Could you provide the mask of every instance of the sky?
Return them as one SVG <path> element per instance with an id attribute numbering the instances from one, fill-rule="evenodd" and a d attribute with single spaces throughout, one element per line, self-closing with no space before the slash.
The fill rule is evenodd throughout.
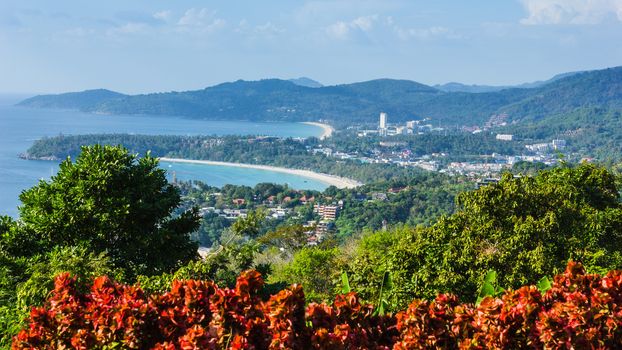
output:
<path id="1" fill-rule="evenodd" d="M 0 0 L 0 93 L 53 93 L 103 88 L 130 94 L 200 89 L 226 81 L 306 77 L 331 85 L 381 78 L 408 79 L 431 85 L 455 81 L 470 84 L 507 85 L 546 79 L 563 72 L 597 69 L 622 65 L 622 0 L 332 0 L 314 1 L 280 0 L 249 1 L 171 0 Z"/>

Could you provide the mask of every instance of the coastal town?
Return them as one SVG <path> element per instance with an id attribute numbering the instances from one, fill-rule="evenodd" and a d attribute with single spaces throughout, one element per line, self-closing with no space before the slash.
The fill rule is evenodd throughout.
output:
<path id="1" fill-rule="evenodd" d="M 557 164 L 560 159 L 560 155 L 565 151 L 567 143 L 565 139 L 553 139 L 548 142 L 530 143 L 526 140 L 517 140 L 513 134 L 497 133 L 492 129 L 496 126 L 506 126 L 507 115 L 492 116 L 489 122 L 482 127 L 461 128 L 460 132 L 475 135 L 486 133 L 494 136 L 495 140 L 502 142 L 513 143 L 519 142 L 523 147 L 521 154 L 510 155 L 497 153 L 474 155 L 470 161 L 458 161 L 452 160 L 452 154 L 443 152 L 417 155 L 408 147 L 405 137 L 415 138 L 422 135 L 435 134 L 442 138 L 445 129 L 438 127 L 434 127 L 430 118 L 408 121 L 402 124 L 389 124 L 387 113 L 381 112 L 377 129 L 362 129 L 358 127 L 350 128 L 356 130 L 356 136 L 360 138 L 369 138 L 374 137 L 378 140 L 377 147 L 368 152 L 352 151 L 346 151 L 330 147 L 317 146 L 308 151 L 314 154 L 320 154 L 339 160 L 352 160 L 370 164 L 391 164 L 406 167 L 415 167 L 435 172 L 473 177 L 497 175 L 505 170 L 511 169 L 513 165 L 520 162 L 539 163 L 549 166 Z"/>

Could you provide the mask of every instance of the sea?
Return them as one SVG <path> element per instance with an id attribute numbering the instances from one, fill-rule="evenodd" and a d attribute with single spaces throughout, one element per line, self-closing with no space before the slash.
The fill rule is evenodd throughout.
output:
<path id="1" fill-rule="evenodd" d="M 321 128 L 308 124 L 279 122 L 271 123 L 232 121 L 209 121 L 170 116 L 104 115 L 91 114 L 74 111 L 26 108 L 13 106 L 19 100 L 12 97 L 0 97 L 0 215 L 18 216 L 19 194 L 41 181 L 47 181 L 58 171 L 58 162 L 20 159 L 18 155 L 26 151 L 36 139 L 59 135 L 111 133 L 124 133 L 158 135 L 263 135 L 285 137 L 302 137 L 319 136 L 322 132 Z M 246 185 L 251 186 L 263 182 L 287 184 L 292 188 L 322 190 L 328 187 L 325 183 L 305 177 L 264 170 L 224 166 L 172 163 L 161 163 L 161 167 L 167 170 L 170 179 L 174 173 L 177 180 L 199 180 L 211 185 L 220 186 L 227 184 Z"/>

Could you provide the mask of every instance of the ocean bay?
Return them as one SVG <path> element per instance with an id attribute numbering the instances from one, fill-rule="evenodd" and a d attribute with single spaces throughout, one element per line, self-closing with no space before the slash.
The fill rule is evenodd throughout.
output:
<path id="1" fill-rule="evenodd" d="M 0 105 L 0 215 L 17 216 L 18 195 L 24 190 L 34 185 L 41 179 L 49 179 L 57 170 L 58 162 L 25 160 L 18 158 L 18 154 L 26 151 L 34 141 L 43 137 L 77 134 L 118 133 L 161 135 L 264 135 L 286 137 L 305 137 L 321 135 L 322 129 L 316 126 L 297 123 L 283 123 L 212 121 L 174 117 L 134 115 L 100 115 L 69 111 L 24 108 Z M 320 190 L 328 186 L 322 182 L 295 175 L 291 175 L 263 170 L 249 169 L 221 166 L 162 163 L 163 168 L 174 171 L 178 180 L 200 180 L 215 186 L 221 186 L 227 183 L 246 185 L 253 185 L 260 182 L 286 183 L 294 188 L 315 189 Z"/>

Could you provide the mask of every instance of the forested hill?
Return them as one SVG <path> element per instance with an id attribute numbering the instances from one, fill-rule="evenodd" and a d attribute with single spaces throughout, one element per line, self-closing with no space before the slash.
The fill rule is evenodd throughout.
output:
<path id="1" fill-rule="evenodd" d="M 271 79 L 256 81 L 239 81 L 222 84 L 195 91 L 159 93 L 129 96 L 105 90 L 92 90 L 79 93 L 37 96 L 24 101 L 19 105 L 33 107 L 77 109 L 88 112 L 116 114 L 137 114 L 174 115 L 208 119 L 291 121 L 305 121 L 321 119 L 331 120 L 334 124 L 345 125 L 352 123 L 375 122 L 380 111 L 389 112 L 391 122 L 431 117 L 436 125 L 481 125 L 494 114 L 508 112 L 510 120 L 539 119 L 547 116 L 571 112 L 579 108 L 594 107 L 609 110 L 622 110 L 622 67 L 601 70 L 579 73 L 567 76 L 535 88 L 514 88 L 481 93 L 449 92 L 412 81 L 383 79 L 344 85 L 317 87 L 302 86 L 286 80 Z"/>
<path id="2" fill-rule="evenodd" d="M 80 92 L 73 92 L 54 95 L 42 95 L 33 97 L 23 101 L 18 105 L 41 108 L 77 109 L 80 110 L 97 111 L 93 107 L 105 102 L 116 99 L 119 99 L 130 96 L 104 89 L 97 89 L 95 90 L 88 90 Z"/>

